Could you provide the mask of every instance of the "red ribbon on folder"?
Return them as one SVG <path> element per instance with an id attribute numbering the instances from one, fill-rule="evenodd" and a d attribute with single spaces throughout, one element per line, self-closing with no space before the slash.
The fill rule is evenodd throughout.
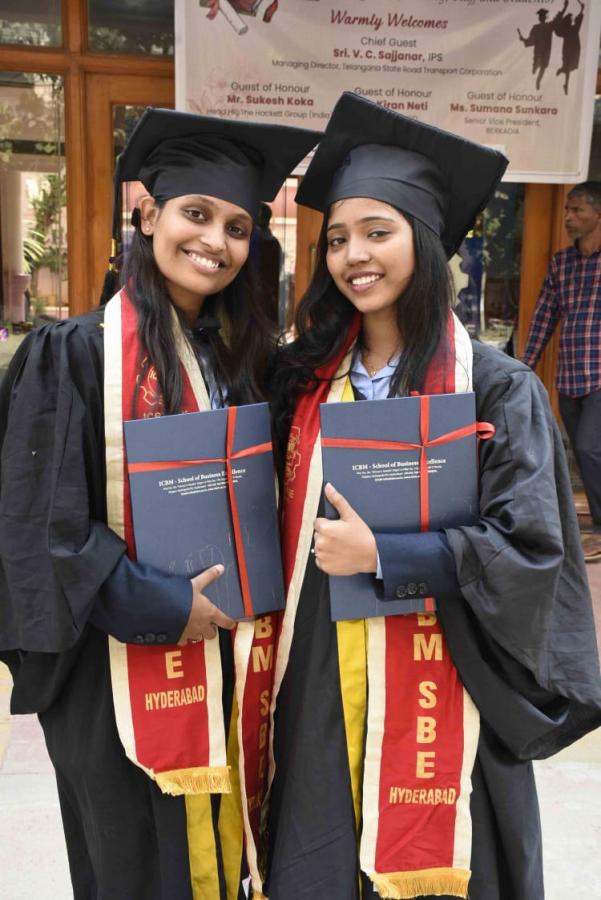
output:
<path id="1" fill-rule="evenodd" d="M 367 450 L 399 451 L 420 450 L 419 471 L 420 514 L 420 528 L 422 532 L 429 531 L 429 479 L 427 449 L 449 443 L 474 434 L 481 440 L 488 439 L 495 434 L 495 426 L 486 422 L 475 422 L 432 439 L 429 437 L 430 427 L 430 395 L 419 395 L 420 409 L 420 443 L 384 440 L 322 437 L 321 441 L 322 447 Z M 426 602 L 426 610 L 433 611 L 434 607 L 429 598 Z"/>
<path id="2" fill-rule="evenodd" d="M 234 476 L 232 463 L 237 460 L 260 455 L 272 451 L 272 442 L 266 442 L 233 452 L 238 407 L 228 407 L 227 412 L 226 447 L 225 456 L 217 458 L 128 463 L 128 472 L 132 474 L 190 467 L 206 464 L 217 463 L 225 464 L 225 468 L 234 537 L 234 544 L 239 574 L 244 610 L 247 617 L 255 616 L 251 592 L 235 488 Z"/>

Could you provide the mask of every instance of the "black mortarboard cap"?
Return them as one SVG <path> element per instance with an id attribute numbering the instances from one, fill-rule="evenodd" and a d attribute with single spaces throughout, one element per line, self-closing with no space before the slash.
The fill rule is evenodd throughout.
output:
<path id="1" fill-rule="evenodd" d="M 499 152 L 387 109 L 351 92 L 345 92 L 335 106 L 325 132 L 296 195 L 297 203 L 322 211 L 338 200 L 354 197 L 365 197 L 385 202 L 414 217 L 439 235 L 449 257 L 455 252 L 479 213 L 490 201 L 508 163 L 506 157 Z"/>
<path id="2" fill-rule="evenodd" d="M 113 244 L 119 244 L 121 231 L 121 184 L 126 181 L 140 180 L 155 199 L 164 200 L 188 194 L 205 194 L 232 202 L 255 216 L 260 202 L 274 200 L 285 179 L 321 138 L 321 132 L 283 125 L 223 119 L 165 109 L 147 108 L 141 116 L 117 162 L 114 181 Z"/>

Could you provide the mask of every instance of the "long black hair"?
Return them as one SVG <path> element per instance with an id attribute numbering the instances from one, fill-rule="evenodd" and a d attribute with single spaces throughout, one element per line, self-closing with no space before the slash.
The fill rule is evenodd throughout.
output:
<path id="1" fill-rule="evenodd" d="M 318 241 L 315 271 L 310 284 L 297 309 L 294 321 L 295 341 L 278 346 L 272 382 L 272 404 L 276 442 L 280 466 L 294 409 L 299 393 L 314 390 L 318 381 L 315 370 L 329 361 L 342 347 L 351 321 L 356 313 L 352 304 L 340 293 L 328 271 L 326 262 L 328 213 L 326 213 Z M 428 365 L 441 341 L 445 339 L 447 318 L 454 294 L 445 251 L 439 238 L 419 221 L 403 212 L 413 231 L 415 267 L 409 284 L 396 301 L 397 324 L 403 341 L 403 351 L 391 381 L 391 393 L 405 395 L 414 390 L 421 391 Z"/>
<path id="2" fill-rule="evenodd" d="M 201 315 L 220 319 L 221 329 L 207 330 L 204 337 L 215 365 L 217 379 L 227 392 L 228 402 L 234 406 L 264 400 L 267 394 L 267 373 L 275 346 L 275 337 L 261 303 L 250 261 L 247 260 L 234 280 L 221 292 L 206 298 Z M 181 410 L 183 385 L 172 326 L 173 309 L 179 315 L 185 334 L 190 333 L 181 313 L 171 300 L 163 277 L 155 261 L 151 237 L 143 235 L 139 227 L 139 219 L 134 218 L 134 233 L 122 265 L 121 284 L 127 287 L 128 293 L 139 314 L 139 333 L 141 341 L 148 353 L 150 363 L 154 365 L 167 415 Z M 165 203 L 154 202 L 160 210 Z"/>

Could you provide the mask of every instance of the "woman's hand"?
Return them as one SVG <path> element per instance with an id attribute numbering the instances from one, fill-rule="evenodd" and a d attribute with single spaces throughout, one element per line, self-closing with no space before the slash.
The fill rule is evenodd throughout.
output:
<path id="1" fill-rule="evenodd" d="M 223 565 L 214 565 L 191 580 L 193 592 L 192 606 L 187 625 L 177 644 L 183 647 L 188 641 L 197 642 L 203 639 L 213 639 L 217 634 L 217 626 L 230 630 L 235 627 L 236 622 L 216 607 L 203 593 L 204 589 L 223 574 L 224 569 Z"/>
<path id="2" fill-rule="evenodd" d="M 314 546 L 316 565 L 323 571 L 330 575 L 342 576 L 364 573 L 375 573 L 377 569 L 377 548 L 375 538 L 367 524 L 363 521 L 346 500 L 329 482 L 325 487 L 325 496 L 339 514 L 340 518 L 334 521 L 323 518 L 317 518 L 314 523 Z"/>

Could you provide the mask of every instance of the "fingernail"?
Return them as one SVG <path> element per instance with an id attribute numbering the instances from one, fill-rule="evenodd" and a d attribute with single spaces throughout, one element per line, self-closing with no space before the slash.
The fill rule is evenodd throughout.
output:
<path id="1" fill-rule="evenodd" d="M 222 564 L 218 564 L 215 566 L 215 570 L 221 574 L 222 574 L 224 570 L 224 566 Z"/>

